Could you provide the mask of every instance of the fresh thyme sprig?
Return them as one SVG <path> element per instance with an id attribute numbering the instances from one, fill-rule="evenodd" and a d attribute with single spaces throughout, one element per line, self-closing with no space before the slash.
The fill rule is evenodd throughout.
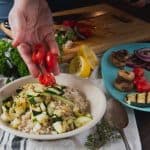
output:
<path id="1" fill-rule="evenodd" d="M 87 142 L 86 140 L 85 146 L 90 150 L 96 150 L 100 148 L 102 146 L 109 142 L 114 141 L 115 141 L 120 138 L 120 134 L 119 136 L 115 129 L 111 128 L 107 122 L 104 119 L 101 121 L 102 122 L 97 124 L 95 129 L 94 132 L 87 137 Z"/>

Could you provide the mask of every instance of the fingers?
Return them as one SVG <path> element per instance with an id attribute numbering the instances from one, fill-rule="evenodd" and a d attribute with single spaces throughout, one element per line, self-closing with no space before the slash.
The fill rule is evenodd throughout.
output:
<path id="1" fill-rule="evenodd" d="M 45 39 L 46 42 L 48 46 L 52 53 L 57 54 L 59 55 L 59 51 L 58 46 L 54 38 L 54 35 L 52 34 L 48 34 Z M 58 75 L 60 72 L 59 64 L 57 63 L 54 67 L 54 69 L 52 70 L 55 75 Z"/>
<path id="2" fill-rule="evenodd" d="M 24 43 L 22 45 L 21 43 L 18 47 L 18 50 L 21 56 L 27 65 L 28 68 L 31 74 L 35 77 L 37 77 L 38 76 L 40 72 L 39 73 L 39 68 L 33 63 L 31 58 L 32 54 L 32 52 L 30 46 Z"/>
<path id="3" fill-rule="evenodd" d="M 45 36 L 45 41 L 47 44 L 52 53 L 60 55 L 59 54 L 59 49 L 55 39 L 54 33 L 52 32 L 51 32 Z"/>
<path id="4" fill-rule="evenodd" d="M 23 42 L 25 34 L 26 22 L 25 18 L 22 12 L 15 12 L 15 9 L 12 9 L 9 16 L 9 21 L 13 36 L 13 43 L 12 43 L 14 47 L 16 47 L 21 43 Z"/>

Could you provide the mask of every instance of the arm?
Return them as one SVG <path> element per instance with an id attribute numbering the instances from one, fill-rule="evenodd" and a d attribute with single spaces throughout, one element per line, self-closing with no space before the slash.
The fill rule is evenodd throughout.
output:
<path id="1" fill-rule="evenodd" d="M 58 53 L 58 49 L 53 32 L 52 25 L 53 25 L 51 12 L 48 5 L 46 0 L 15 0 L 14 5 L 9 15 L 9 22 L 12 30 L 13 36 L 13 46 L 18 47 L 19 52 L 22 57 L 27 65 L 31 73 L 35 77 L 39 75 L 39 67 L 32 63 L 31 57 L 33 48 L 36 44 L 40 43 L 44 44 L 48 51 L 49 50 L 50 50 L 55 53 Z M 58 64 L 53 72 L 57 74 L 59 71 Z"/>

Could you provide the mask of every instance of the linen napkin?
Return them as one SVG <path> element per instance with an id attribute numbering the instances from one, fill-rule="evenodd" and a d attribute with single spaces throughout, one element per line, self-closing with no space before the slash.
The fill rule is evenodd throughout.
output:
<path id="1" fill-rule="evenodd" d="M 43 141 L 27 139 L 18 137 L 7 132 L 0 130 L 0 150 L 67 150 L 83 150 L 87 148 L 84 146 L 87 136 L 94 130 L 92 129 L 89 130 L 84 132 L 76 136 L 66 139 L 51 141 Z M 127 109 L 129 120 L 129 124 L 124 130 L 132 150 L 141 150 L 141 144 L 138 131 L 134 113 L 135 112 L 130 109 Z M 120 139 L 115 142 L 111 143 L 109 143 L 101 148 L 99 149 L 102 150 L 125 150 L 125 147 L 123 142 L 122 139 Z M 101 79 L 97 79 L 98 71 L 98 69 L 96 69 L 92 74 L 90 80 L 99 88 L 106 92 L 105 88 L 104 87 L 103 82 Z"/>

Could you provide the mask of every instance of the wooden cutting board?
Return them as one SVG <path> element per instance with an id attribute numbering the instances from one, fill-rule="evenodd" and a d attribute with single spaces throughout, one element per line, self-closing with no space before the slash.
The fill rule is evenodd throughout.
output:
<path id="1" fill-rule="evenodd" d="M 89 12 L 98 11 L 100 10 L 102 12 L 100 16 L 93 18 L 89 19 L 90 22 L 96 26 L 95 33 L 94 31 L 94 36 L 86 40 L 78 42 L 76 42 L 74 47 L 70 49 L 65 49 L 64 52 L 63 61 L 67 61 L 73 57 L 75 55 L 79 48 L 81 44 L 86 44 L 92 47 L 92 48 L 96 53 L 100 55 L 101 54 L 106 50 L 111 47 L 118 44 L 133 42 L 148 40 L 150 40 L 150 24 L 131 15 L 107 4 L 103 4 L 99 5 L 81 8 L 59 12 L 53 13 L 53 16 L 62 16 L 68 14 L 86 13 Z M 11 36 L 11 34 L 9 31 L 9 36 Z"/>

